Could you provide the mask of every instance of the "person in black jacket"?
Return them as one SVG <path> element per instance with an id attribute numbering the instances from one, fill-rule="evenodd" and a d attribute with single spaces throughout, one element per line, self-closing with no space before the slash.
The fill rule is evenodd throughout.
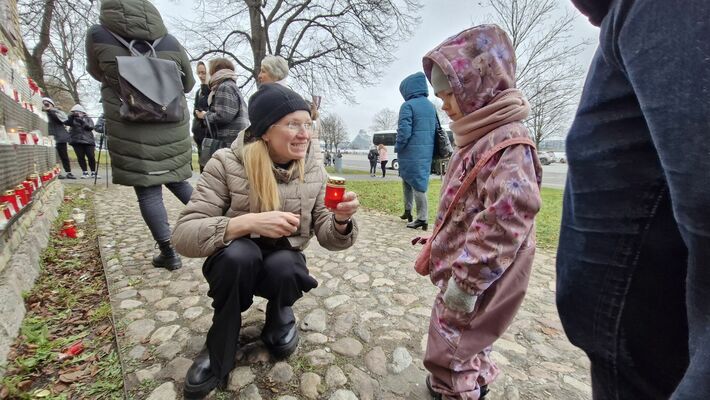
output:
<path id="1" fill-rule="evenodd" d="M 76 154 L 82 173 L 81 179 L 99 177 L 96 172 L 95 149 L 95 140 L 93 134 L 94 125 L 93 121 L 87 114 L 82 105 L 78 104 L 71 108 L 71 112 L 65 123 L 69 127 L 70 143 Z M 91 176 L 87 170 L 87 161 L 91 172 Z"/>
<path id="2" fill-rule="evenodd" d="M 198 154 L 198 160 L 202 150 L 202 141 L 207 135 L 207 128 L 206 123 L 204 120 L 197 117 L 197 113 L 201 111 L 209 111 L 208 97 L 210 93 L 210 88 L 208 84 L 209 79 L 205 62 L 199 61 L 196 68 L 197 75 L 201 83 L 199 88 L 195 95 L 193 117 L 192 126 L 191 130 L 193 134 L 193 139 L 197 146 Z M 201 173 L 204 167 L 200 164 L 199 168 Z"/>
<path id="3" fill-rule="evenodd" d="M 375 178 L 376 174 L 377 166 L 379 154 L 375 146 L 371 146 L 371 147 L 368 154 L 368 159 L 370 163 L 370 176 Z"/>
<path id="4" fill-rule="evenodd" d="M 67 175 L 60 174 L 58 179 L 77 179 L 72 173 L 67 150 L 67 144 L 70 140 L 70 136 L 64 124 L 67 119 L 67 115 L 56 106 L 51 98 L 46 97 L 42 99 L 43 107 L 43 111 L 47 114 L 49 135 L 54 137 L 55 145 L 56 150 L 66 174 Z"/>

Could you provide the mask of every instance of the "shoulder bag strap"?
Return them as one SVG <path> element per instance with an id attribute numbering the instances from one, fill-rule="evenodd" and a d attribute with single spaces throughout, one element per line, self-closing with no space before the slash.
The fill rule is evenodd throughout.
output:
<path id="1" fill-rule="evenodd" d="M 475 180 L 480 171 L 495 154 L 509 146 L 519 144 L 527 145 L 533 148 L 537 148 L 531 138 L 523 137 L 508 139 L 498 144 L 483 154 L 474 167 L 468 174 L 465 180 L 457 191 L 448 208 L 445 215 L 440 224 L 436 226 L 434 231 L 428 241 L 432 241 L 449 218 L 459 200 Z"/>

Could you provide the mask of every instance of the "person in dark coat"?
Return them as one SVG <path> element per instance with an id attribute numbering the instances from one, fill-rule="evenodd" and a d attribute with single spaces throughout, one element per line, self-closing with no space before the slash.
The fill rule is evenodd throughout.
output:
<path id="1" fill-rule="evenodd" d="M 184 113 L 182 120 L 175 122 L 158 123 L 154 122 L 132 122 L 121 119 L 119 109 L 121 105 L 116 57 L 130 55 L 129 50 L 114 37 L 112 32 L 129 42 L 135 40 L 138 51 L 145 51 L 149 49 L 147 42 L 152 43 L 161 38 L 155 49 L 158 58 L 174 61 L 180 70 L 184 93 L 189 93 L 195 83 L 186 52 L 176 38 L 168 33 L 160 14 L 154 5 L 149 0 L 103 0 L 101 4 L 99 19 L 100 25 L 93 25 L 87 32 L 86 42 L 88 71 L 94 79 L 102 82 L 101 94 L 106 123 L 107 140 L 111 161 L 113 183 L 135 187 L 141 214 L 160 250 L 160 254 L 153 257 L 152 264 L 156 267 L 174 270 L 183 266 L 170 241 L 171 232 L 162 195 L 163 184 L 184 204 L 188 202 L 192 193 L 192 187 L 186 180 L 191 177 L 192 147 L 189 131 L 189 111 L 186 100 L 182 98 Z"/>
<path id="2" fill-rule="evenodd" d="M 368 153 L 368 158 L 370 165 L 370 176 L 375 178 L 376 174 L 377 166 L 379 154 L 375 146 L 371 146 L 371 147 Z"/>
<path id="3" fill-rule="evenodd" d="M 67 115 L 63 111 L 56 107 L 52 99 L 47 97 L 42 99 L 43 105 L 43 111 L 47 114 L 49 135 L 54 137 L 56 151 L 60 159 L 66 175 L 61 174 L 57 177 L 60 179 L 77 179 L 72 173 L 67 148 L 70 138 L 69 134 L 64 124 L 67 119 Z"/>
<path id="4" fill-rule="evenodd" d="M 82 173 L 81 179 L 91 178 L 95 177 L 99 178 L 96 173 L 95 146 L 95 140 L 93 134 L 94 125 L 93 121 L 87 114 L 85 109 L 80 104 L 76 104 L 72 109 L 65 123 L 69 127 L 70 143 L 76 154 Z M 91 174 L 87 171 L 87 161 Z"/>
<path id="5" fill-rule="evenodd" d="M 208 97 L 210 93 L 210 89 L 208 84 L 209 78 L 207 72 L 207 68 L 204 62 L 198 61 L 196 69 L 197 75 L 200 82 L 200 87 L 195 95 L 193 111 L 192 129 L 193 139 L 197 146 L 198 154 L 198 160 L 201 154 L 203 139 L 207 136 L 208 130 L 205 121 L 197 117 L 197 111 L 209 111 Z M 204 170 L 201 164 L 199 167 L 200 173 Z"/>
<path id="6" fill-rule="evenodd" d="M 237 84 L 237 75 L 234 70 L 234 64 L 226 58 L 217 58 L 210 61 L 210 77 L 209 81 L 210 93 L 208 97 L 209 111 L 195 111 L 197 118 L 206 121 L 216 138 L 224 142 L 224 147 L 230 147 L 240 132 L 249 126 L 247 106 Z"/>
<path id="7" fill-rule="evenodd" d="M 429 179 L 434 147 L 434 137 L 436 125 L 436 111 L 434 106 L 428 99 L 428 90 L 426 78 L 422 71 L 406 77 L 400 84 L 400 92 L 405 101 L 399 112 L 399 118 L 395 148 L 396 157 L 399 164 L 399 173 L 403 180 L 405 210 L 401 218 L 409 220 L 407 227 L 415 229 L 421 227 L 426 231 L 428 224 L 428 208 L 426 192 L 428 188 Z M 412 221 L 412 204 L 415 200 L 417 208 L 417 219 Z"/>

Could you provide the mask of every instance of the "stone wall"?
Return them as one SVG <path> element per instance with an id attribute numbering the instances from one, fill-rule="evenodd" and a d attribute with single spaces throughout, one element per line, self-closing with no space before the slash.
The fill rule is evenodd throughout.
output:
<path id="1" fill-rule="evenodd" d="M 0 375 L 2 375 L 10 347 L 17 336 L 20 327 L 26 312 L 23 294 L 31 289 L 40 271 L 40 256 L 43 250 L 47 245 L 50 231 L 53 222 L 57 216 L 59 207 L 63 199 L 64 189 L 62 183 L 55 179 L 47 184 L 35 197 L 29 208 L 11 225 L 4 231 L 0 231 L 0 316 Z"/>

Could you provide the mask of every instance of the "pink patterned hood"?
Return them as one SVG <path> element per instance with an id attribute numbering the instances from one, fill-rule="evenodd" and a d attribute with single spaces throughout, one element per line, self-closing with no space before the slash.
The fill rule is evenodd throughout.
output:
<path id="1" fill-rule="evenodd" d="M 465 114 L 469 114 L 481 108 L 490 102 L 497 94 L 506 89 L 515 88 L 515 75 L 516 63 L 514 50 L 508 37 L 502 29 L 495 25 L 481 25 L 466 30 L 448 39 L 425 55 L 423 59 L 423 68 L 428 80 L 431 81 L 432 64 L 436 62 L 446 75 L 452 88 L 460 109 Z"/>

